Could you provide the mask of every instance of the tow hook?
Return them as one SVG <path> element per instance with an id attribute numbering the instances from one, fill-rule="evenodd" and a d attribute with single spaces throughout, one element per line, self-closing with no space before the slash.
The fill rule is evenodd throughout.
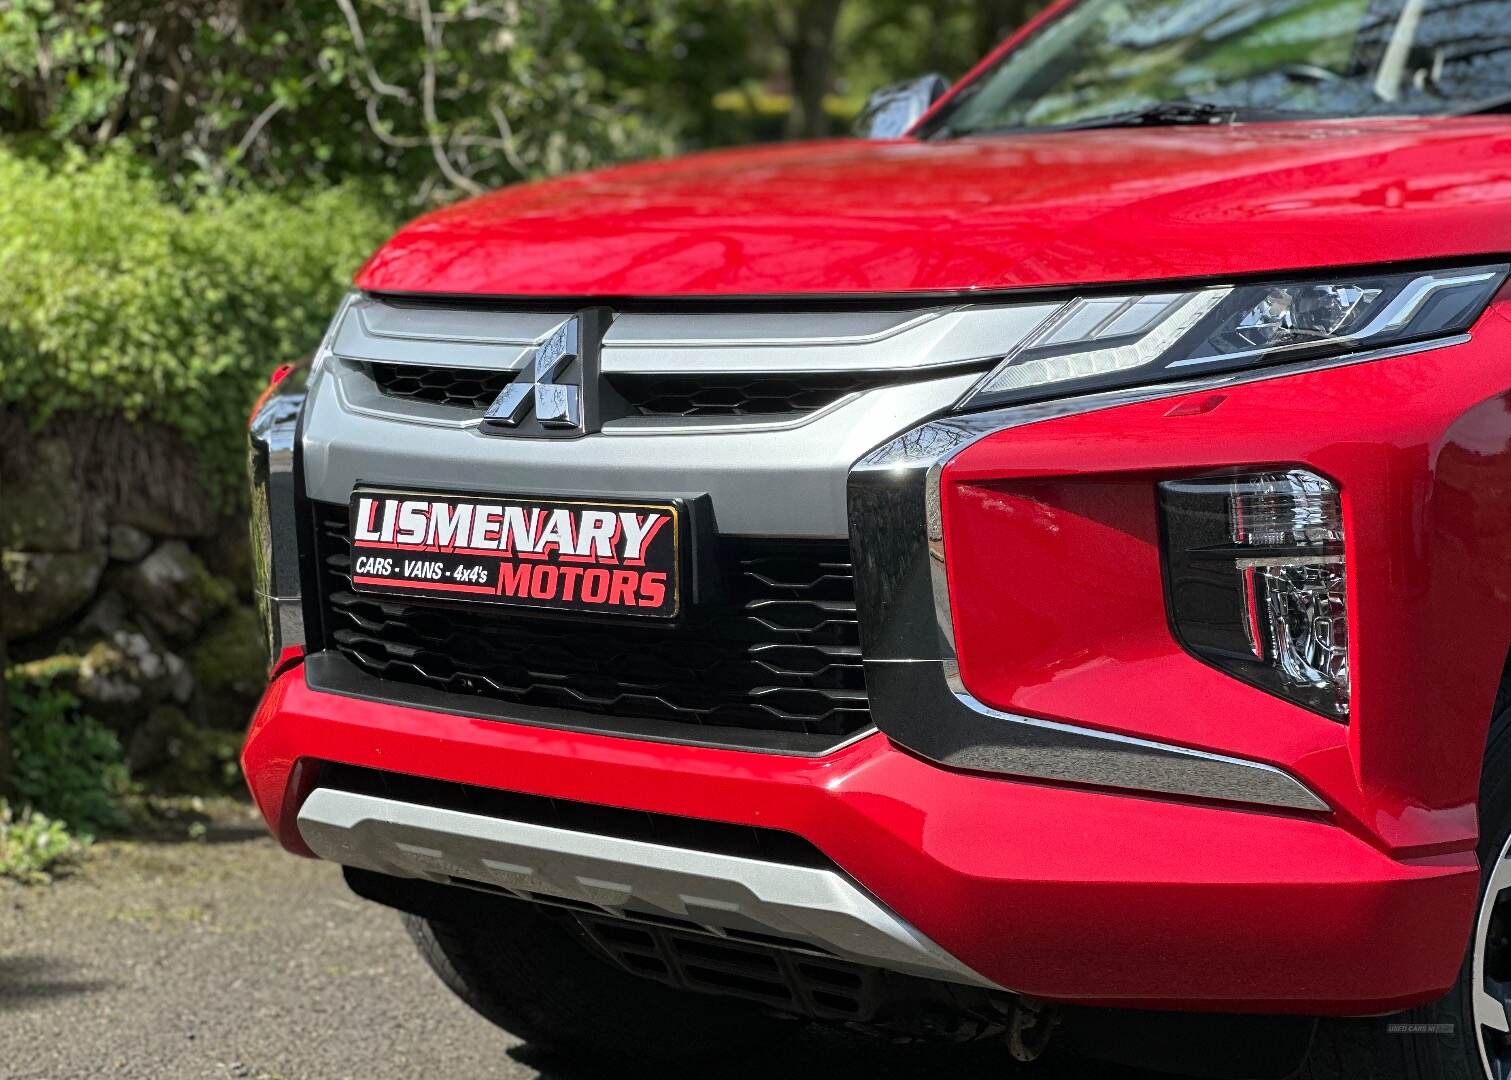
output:
<path id="1" fill-rule="evenodd" d="M 1009 1025 L 1008 1036 L 1009 1051 L 1016 1062 L 1030 1063 L 1039 1059 L 1047 1048 L 1060 1019 L 1058 1011 L 1051 1004 L 1029 997 L 1020 997 L 1016 1003 Z"/>

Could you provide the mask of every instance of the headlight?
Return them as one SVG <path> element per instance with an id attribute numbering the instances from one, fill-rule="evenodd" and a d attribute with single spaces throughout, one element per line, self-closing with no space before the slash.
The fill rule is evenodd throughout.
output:
<path id="1" fill-rule="evenodd" d="M 1064 306 L 961 399 L 958 408 L 973 409 L 1280 363 L 1331 359 L 1352 353 L 1449 336 L 1466 331 L 1483 312 L 1511 268 L 1498 264 L 1468 268 L 1199 289 L 1183 292 L 1080 298 Z"/>

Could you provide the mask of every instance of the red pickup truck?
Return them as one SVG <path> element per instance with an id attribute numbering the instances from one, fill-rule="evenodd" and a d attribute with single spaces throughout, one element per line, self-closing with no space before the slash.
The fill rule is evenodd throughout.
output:
<path id="1" fill-rule="evenodd" d="M 882 137 L 711 153 L 519 186 L 431 213 L 404 228 L 365 265 L 310 366 L 272 388 L 252 425 L 253 494 L 271 677 L 242 758 L 255 800 L 285 848 L 340 863 L 357 894 L 399 909 L 441 979 L 483 1015 L 530 1040 L 587 1053 L 723 1054 L 809 1022 L 932 1041 L 996 1039 L 1020 1060 L 1065 1046 L 1210 1075 L 1501 1078 L 1511 1074 L 1511 696 L 1511 4 L 1500 0 L 1076 0 L 1054 6 L 952 89 L 925 80 L 890 93 L 872 113 Z"/>

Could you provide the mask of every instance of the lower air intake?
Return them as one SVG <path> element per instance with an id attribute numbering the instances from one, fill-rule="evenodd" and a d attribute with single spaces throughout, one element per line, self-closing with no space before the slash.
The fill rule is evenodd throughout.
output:
<path id="1" fill-rule="evenodd" d="M 783 949 L 672 929 L 643 925 L 623 919 L 578 915 L 578 923 L 601 951 L 625 970 L 679 989 L 744 998 L 782 1011 L 823 1020 L 857 1022 L 872 1019 L 885 997 L 880 970 Z"/>
<path id="2" fill-rule="evenodd" d="M 327 643 L 366 672 L 386 681 L 510 703 L 571 710 L 575 713 L 670 722 L 694 731 L 727 728 L 831 738 L 837 743 L 869 725 L 850 552 L 847 542 L 724 538 L 717 558 L 723 577 L 714 601 L 693 606 L 677 626 L 595 622 L 539 615 L 506 608 L 381 598 L 352 591 L 346 507 L 319 505 L 316 510 L 321 599 Z"/>

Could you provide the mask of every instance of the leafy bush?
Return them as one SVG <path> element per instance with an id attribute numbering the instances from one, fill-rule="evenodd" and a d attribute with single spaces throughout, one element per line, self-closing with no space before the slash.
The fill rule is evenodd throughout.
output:
<path id="1" fill-rule="evenodd" d="M 0 877 L 9 877 L 29 884 L 47 882 L 53 871 L 77 857 L 82 845 L 71 836 L 64 824 L 31 810 L 16 811 L 4 800 L 0 800 Z"/>
<path id="2" fill-rule="evenodd" d="M 118 800 L 131 788 L 122 748 L 115 734 L 91 717 L 78 712 L 79 702 L 71 693 L 55 688 L 47 674 L 25 675 L 15 667 L 6 675 L 10 697 L 15 765 L 12 781 L 16 794 L 34 810 L 60 820 L 83 839 L 126 824 L 126 816 Z"/>
<path id="3" fill-rule="evenodd" d="M 66 412 L 123 413 L 128 419 L 158 421 L 176 430 L 202 452 L 205 480 L 218 497 L 239 490 L 245 411 L 271 367 L 312 351 L 357 266 L 391 230 L 389 216 L 356 190 L 336 188 L 292 198 L 259 193 L 201 198 L 184 207 L 174 204 L 120 152 L 90 164 L 77 157 L 50 168 L 0 150 L 0 323 L 0 406 L 15 405 L 37 426 Z"/>

